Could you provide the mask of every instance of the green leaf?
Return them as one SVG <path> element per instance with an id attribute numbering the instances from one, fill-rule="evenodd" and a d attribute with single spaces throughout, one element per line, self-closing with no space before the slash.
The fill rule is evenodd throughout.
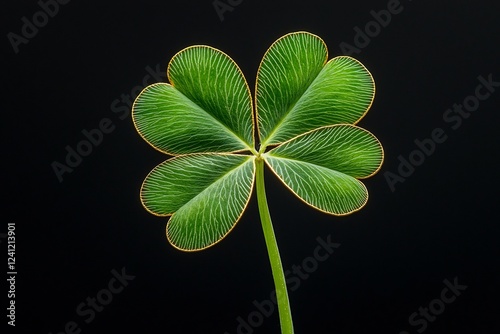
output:
<path id="1" fill-rule="evenodd" d="M 290 140 L 264 154 L 264 159 L 273 171 L 288 188 L 302 200 L 308 204 L 322 211 L 336 215 L 345 215 L 360 209 L 367 203 L 368 193 L 365 186 L 357 179 L 370 177 L 379 170 L 383 161 L 383 149 L 379 141 L 370 132 L 353 125 L 342 124 L 324 127 L 314 130 Z"/>
<path id="2" fill-rule="evenodd" d="M 206 248 L 216 243 L 229 233 L 241 216 L 250 198 L 254 177 L 254 157 L 232 154 L 193 154 L 173 158 L 166 161 L 157 166 L 146 178 L 141 189 L 141 200 L 144 206 L 149 212 L 161 216 L 173 215 L 167 225 L 167 237 L 173 246 L 181 250 L 192 251 Z"/>
<path id="3" fill-rule="evenodd" d="M 182 50 L 173 57 L 168 67 L 167 72 L 170 83 L 158 83 L 146 87 L 137 98 L 132 109 L 133 120 L 139 134 L 152 146 L 162 152 L 173 155 L 209 152 L 236 152 L 253 148 L 253 123 L 251 94 L 243 74 L 233 60 L 221 51 L 207 46 L 194 46 Z"/>
<path id="4" fill-rule="evenodd" d="M 262 145 L 267 146 L 281 143 L 305 132 L 324 126 L 343 123 L 354 124 L 358 122 L 369 109 L 374 98 L 375 88 L 373 78 L 369 72 L 359 61 L 347 56 L 336 57 L 326 62 L 328 56 L 326 45 L 318 36 L 305 32 L 298 32 L 286 35 L 275 42 L 266 53 L 258 70 L 256 90 L 256 106 L 259 128 L 259 137 Z"/>

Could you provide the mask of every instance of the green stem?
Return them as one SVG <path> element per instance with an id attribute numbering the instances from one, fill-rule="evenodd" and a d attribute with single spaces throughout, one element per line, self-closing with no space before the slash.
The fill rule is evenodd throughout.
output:
<path id="1" fill-rule="evenodd" d="M 275 286 L 281 329 L 282 334 L 294 334 L 292 319 L 287 290 L 286 283 L 278 247 L 273 228 L 267 202 L 264 181 L 264 162 L 261 157 L 257 157 L 255 161 L 256 165 L 256 187 L 258 206 L 263 230 L 269 257 Z"/>

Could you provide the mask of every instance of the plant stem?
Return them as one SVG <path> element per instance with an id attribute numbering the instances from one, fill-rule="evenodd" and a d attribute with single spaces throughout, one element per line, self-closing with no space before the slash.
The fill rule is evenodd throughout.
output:
<path id="1" fill-rule="evenodd" d="M 280 256 L 267 203 L 264 180 L 264 160 L 259 156 L 255 159 L 256 167 L 256 191 L 259 210 L 262 226 L 271 266 L 276 291 L 276 295 L 281 328 L 281 334 L 294 334 L 291 312 L 285 278 L 283 270 Z"/>

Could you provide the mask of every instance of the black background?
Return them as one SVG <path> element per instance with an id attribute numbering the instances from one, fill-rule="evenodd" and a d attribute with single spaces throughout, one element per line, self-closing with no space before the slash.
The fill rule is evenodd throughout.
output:
<path id="1" fill-rule="evenodd" d="M 111 103 L 141 84 L 148 66 L 164 71 L 171 57 L 183 47 L 205 43 L 225 51 L 239 64 L 252 88 L 261 57 L 272 42 L 288 32 L 305 30 L 321 36 L 329 47 L 331 57 L 342 54 L 340 43 L 354 44 L 355 27 L 364 28 L 373 18 L 369 11 L 386 9 L 389 1 L 242 1 L 220 19 L 211 1 L 168 1 L 106 2 L 74 0 L 60 6 L 59 12 L 15 53 L 6 35 L 10 32 L 21 34 L 24 16 L 30 20 L 41 8 L 34 0 L 3 3 L 1 16 L 2 34 L 2 178 L 4 233 L 8 222 L 16 224 L 16 325 L 14 333 L 60 333 L 68 322 L 75 321 L 82 333 L 237 333 L 237 317 L 246 318 L 256 308 L 251 302 L 266 300 L 274 287 L 254 197 L 237 227 L 220 244 L 199 253 L 181 253 L 169 245 L 164 235 L 166 220 L 148 214 L 139 203 L 139 189 L 145 174 L 167 157 L 153 150 L 135 131 L 130 117 L 121 118 L 111 110 Z M 270 173 L 266 174 L 269 204 L 285 270 L 311 256 L 319 236 L 342 245 L 289 295 L 296 333 L 415 333 L 422 327 L 409 325 L 408 317 L 440 296 L 446 278 L 468 288 L 425 328 L 425 333 L 499 333 L 499 246 L 497 170 L 500 87 L 454 131 L 442 118 L 446 110 L 475 92 L 479 75 L 500 82 L 498 4 L 493 1 L 401 1 L 402 10 L 355 55 L 373 74 L 378 90 L 371 110 L 359 124 L 373 133 L 383 142 L 386 160 L 379 174 L 365 181 L 371 197 L 364 210 L 346 217 L 334 217 L 313 210 L 294 197 Z M 442 127 L 448 138 L 392 192 L 384 176 L 386 172 L 397 173 L 400 155 L 406 158 L 416 149 L 414 140 L 428 138 L 434 129 Z M 84 138 L 82 131 L 94 129 L 107 117 L 114 127 L 81 163 L 59 181 L 51 165 L 55 161 L 64 163 L 67 145 L 74 148 Z M 89 323 L 75 311 L 78 305 L 108 286 L 114 269 L 136 277 Z M 253 333 L 279 333 L 279 320 L 276 312 Z M 8 303 L 6 287 L 1 293 L 4 313 Z M 2 238 L 2 253 L 6 254 L 6 239 Z"/>

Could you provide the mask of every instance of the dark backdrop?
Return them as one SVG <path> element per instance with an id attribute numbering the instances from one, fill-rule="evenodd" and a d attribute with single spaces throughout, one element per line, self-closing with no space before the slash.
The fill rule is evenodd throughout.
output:
<path id="1" fill-rule="evenodd" d="M 378 87 L 374 104 L 360 125 L 374 133 L 385 147 L 385 162 L 379 173 L 365 182 L 371 197 L 364 210 L 346 217 L 335 217 L 317 212 L 294 197 L 271 173 L 266 174 L 269 202 L 285 270 L 306 264 L 309 273 L 290 273 L 295 283 L 290 295 L 296 333 L 499 333 L 499 292 L 498 161 L 498 136 L 500 88 L 498 3 L 494 1 L 378 1 L 281 1 L 219 0 L 219 14 L 212 0 L 196 1 L 39 1 L 4 2 L 1 16 L 3 65 L 1 111 L 3 220 L 1 245 L 7 279 L 7 223 L 15 223 L 16 243 L 15 328 L 7 325 L 8 287 L 2 292 L 3 325 L 18 333 L 279 333 L 278 313 L 270 312 L 268 300 L 273 284 L 254 197 L 237 227 L 218 245 L 198 253 L 181 253 L 169 245 L 164 235 L 166 219 L 148 215 L 139 202 L 139 189 L 145 174 L 167 157 L 155 151 L 135 133 L 127 106 L 144 84 L 163 80 L 157 73 L 143 80 L 151 71 L 163 74 L 171 57 L 182 48 L 195 44 L 207 44 L 225 51 L 240 65 L 252 88 L 261 57 L 272 42 L 289 31 L 306 30 L 323 37 L 332 56 L 351 53 L 371 71 Z M 88 132 L 101 126 L 107 131 L 89 154 L 59 177 L 54 173 L 54 162 L 65 164 L 67 150 L 75 149 Z M 320 238 L 339 244 L 332 255 L 315 266 L 311 258 Z M 92 310 L 90 303 L 97 296 L 103 305 Z M 420 149 L 416 142 L 427 142 L 427 154 Z M 401 166 L 403 160 L 412 160 L 416 167 Z M 452 110 L 465 103 L 461 113 Z M 391 17 L 382 15 L 389 6 Z M 360 35 L 368 29 L 368 38 Z"/>

